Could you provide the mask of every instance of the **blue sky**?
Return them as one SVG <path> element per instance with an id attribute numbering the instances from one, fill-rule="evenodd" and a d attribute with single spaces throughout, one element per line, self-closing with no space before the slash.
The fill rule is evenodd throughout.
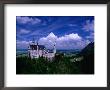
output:
<path id="1" fill-rule="evenodd" d="M 54 43 L 56 44 L 56 48 L 59 49 L 80 49 L 84 48 L 87 44 L 94 41 L 94 16 L 17 16 L 16 19 L 16 39 L 17 49 L 26 49 L 28 47 L 29 41 L 30 43 L 33 39 L 33 38 L 40 44 L 44 45 L 48 48 L 52 48 Z"/>

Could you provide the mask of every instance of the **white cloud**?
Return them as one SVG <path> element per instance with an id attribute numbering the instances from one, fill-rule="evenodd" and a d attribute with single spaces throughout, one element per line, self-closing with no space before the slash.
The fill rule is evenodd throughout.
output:
<path id="1" fill-rule="evenodd" d="M 47 47 L 45 48 L 52 49 L 53 49 L 54 42 L 56 44 L 56 48 L 59 49 L 81 49 L 85 47 L 87 45 L 89 45 L 87 44 L 91 42 L 88 40 L 83 40 L 82 37 L 77 34 L 72 33 L 72 34 L 67 35 L 59 37 L 58 37 L 52 33 L 51 33 L 46 37 L 44 37 L 40 38 L 38 42 L 40 43 L 38 44 L 44 45 Z M 23 41 L 17 40 L 17 48 L 23 49 L 27 49 L 30 42 L 31 42 L 33 41 L 27 42 L 29 41 Z"/>
<path id="2" fill-rule="evenodd" d="M 37 18 L 34 19 L 30 22 L 33 24 L 37 24 L 41 22 L 41 20 Z"/>
<path id="3" fill-rule="evenodd" d="M 22 29 L 19 31 L 19 34 L 26 34 L 30 33 L 30 30 Z"/>
<path id="4" fill-rule="evenodd" d="M 59 38 L 56 36 L 51 32 L 47 37 L 43 37 L 39 39 L 39 44 L 45 45 L 49 48 L 52 48 L 54 44 L 55 42 L 56 44 L 56 40 Z"/>
<path id="5" fill-rule="evenodd" d="M 33 18 L 25 16 L 21 17 L 22 16 L 17 16 L 17 18 L 16 18 L 18 23 L 24 24 L 29 23 L 33 24 L 37 24 L 41 22 L 41 20 L 37 18 Z"/>
<path id="6" fill-rule="evenodd" d="M 55 42 L 57 40 L 57 36 L 55 36 L 52 32 L 46 37 L 47 39 L 48 40 L 52 42 Z"/>
<path id="7" fill-rule="evenodd" d="M 39 40 L 39 44 L 46 45 L 47 48 L 53 48 L 53 44 L 56 43 L 56 48 L 59 49 L 81 49 L 85 47 L 88 43 L 85 39 L 84 41 L 81 36 L 80 36 L 76 33 L 77 34 L 71 33 L 71 34 L 59 37 L 56 36 L 52 33 L 51 33 L 46 37 L 40 38 Z"/>
<path id="8" fill-rule="evenodd" d="M 23 41 L 17 40 L 16 45 L 17 45 L 17 49 L 27 49 L 29 44 L 29 42 L 25 41 Z"/>
<path id="9" fill-rule="evenodd" d="M 91 20 L 87 20 L 85 24 L 83 25 L 82 29 L 86 31 L 94 31 L 94 20 L 90 21 Z"/>
<path id="10" fill-rule="evenodd" d="M 61 41 L 68 40 L 81 40 L 82 38 L 76 33 L 77 34 L 71 33 L 73 34 L 66 35 L 58 38 L 58 40 L 63 40 Z"/>
<path id="11" fill-rule="evenodd" d="M 86 36 L 87 39 L 94 39 L 94 33 L 92 31 L 89 36 Z"/>

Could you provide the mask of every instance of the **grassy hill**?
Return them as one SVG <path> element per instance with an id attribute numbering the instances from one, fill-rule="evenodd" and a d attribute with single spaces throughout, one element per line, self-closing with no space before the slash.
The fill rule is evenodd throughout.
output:
<path id="1" fill-rule="evenodd" d="M 87 45 L 82 51 L 75 55 L 64 55 L 63 53 L 57 54 L 56 55 L 53 61 L 48 61 L 48 59 L 46 59 L 42 57 L 41 57 L 37 59 L 31 59 L 26 56 L 24 56 L 16 57 L 16 74 L 93 74 L 94 72 L 94 43 L 91 43 Z"/>

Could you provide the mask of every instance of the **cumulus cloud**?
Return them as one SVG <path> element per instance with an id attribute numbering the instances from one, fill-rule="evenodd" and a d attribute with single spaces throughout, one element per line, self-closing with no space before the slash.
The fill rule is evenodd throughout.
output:
<path id="1" fill-rule="evenodd" d="M 25 24 L 29 23 L 33 24 L 37 24 L 41 22 L 41 20 L 37 18 L 33 18 L 25 16 L 17 16 L 16 19 L 18 23 Z"/>
<path id="2" fill-rule="evenodd" d="M 66 35 L 58 38 L 59 41 L 63 41 L 72 40 L 76 40 L 74 41 L 78 40 L 81 40 L 82 38 L 76 33 L 77 34 L 71 33 L 73 34 Z"/>
<path id="3" fill-rule="evenodd" d="M 19 31 L 19 34 L 26 34 L 30 33 L 30 30 L 22 29 Z"/>
<path id="4" fill-rule="evenodd" d="M 83 25 L 82 29 L 86 31 L 94 31 L 94 20 L 90 21 L 91 20 L 87 20 L 85 24 Z"/>
<path id="5" fill-rule="evenodd" d="M 91 42 L 88 40 L 81 39 L 83 38 L 76 33 L 75 34 L 73 33 L 59 37 L 55 35 L 53 34 L 55 33 L 50 33 L 47 37 L 43 37 L 39 39 L 38 43 L 42 45 L 45 45 L 47 49 L 53 49 L 54 44 L 55 44 L 57 49 L 82 49 L 83 48 Z M 29 41 L 25 41 L 21 40 L 23 41 L 17 40 L 17 44 L 16 42 L 17 46 L 17 48 L 23 49 L 27 49 L 30 42 L 31 42 L 33 41 L 27 42 Z"/>
<path id="6" fill-rule="evenodd" d="M 81 49 L 85 47 L 88 43 L 88 41 L 87 40 L 83 40 L 81 36 L 79 36 L 76 32 L 75 34 L 73 33 L 59 37 L 58 37 L 52 33 L 50 33 L 47 37 L 43 37 L 39 39 L 39 44 L 45 45 L 47 48 L 53 48 L 54 42 L 56 44 L 56 48 L 59 49 Z"/>

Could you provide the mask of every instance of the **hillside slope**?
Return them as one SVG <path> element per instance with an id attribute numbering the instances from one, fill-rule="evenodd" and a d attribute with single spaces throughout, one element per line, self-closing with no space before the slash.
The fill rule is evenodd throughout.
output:
<path id="1" fill-rule="evenodd" d="M 78 54 L 84 57 L 84 61 L 83 59 L 80 63 L 80 67 L 84 73 L 89 74 L 94 74 L 94 42 L 90 43 Z"/>

